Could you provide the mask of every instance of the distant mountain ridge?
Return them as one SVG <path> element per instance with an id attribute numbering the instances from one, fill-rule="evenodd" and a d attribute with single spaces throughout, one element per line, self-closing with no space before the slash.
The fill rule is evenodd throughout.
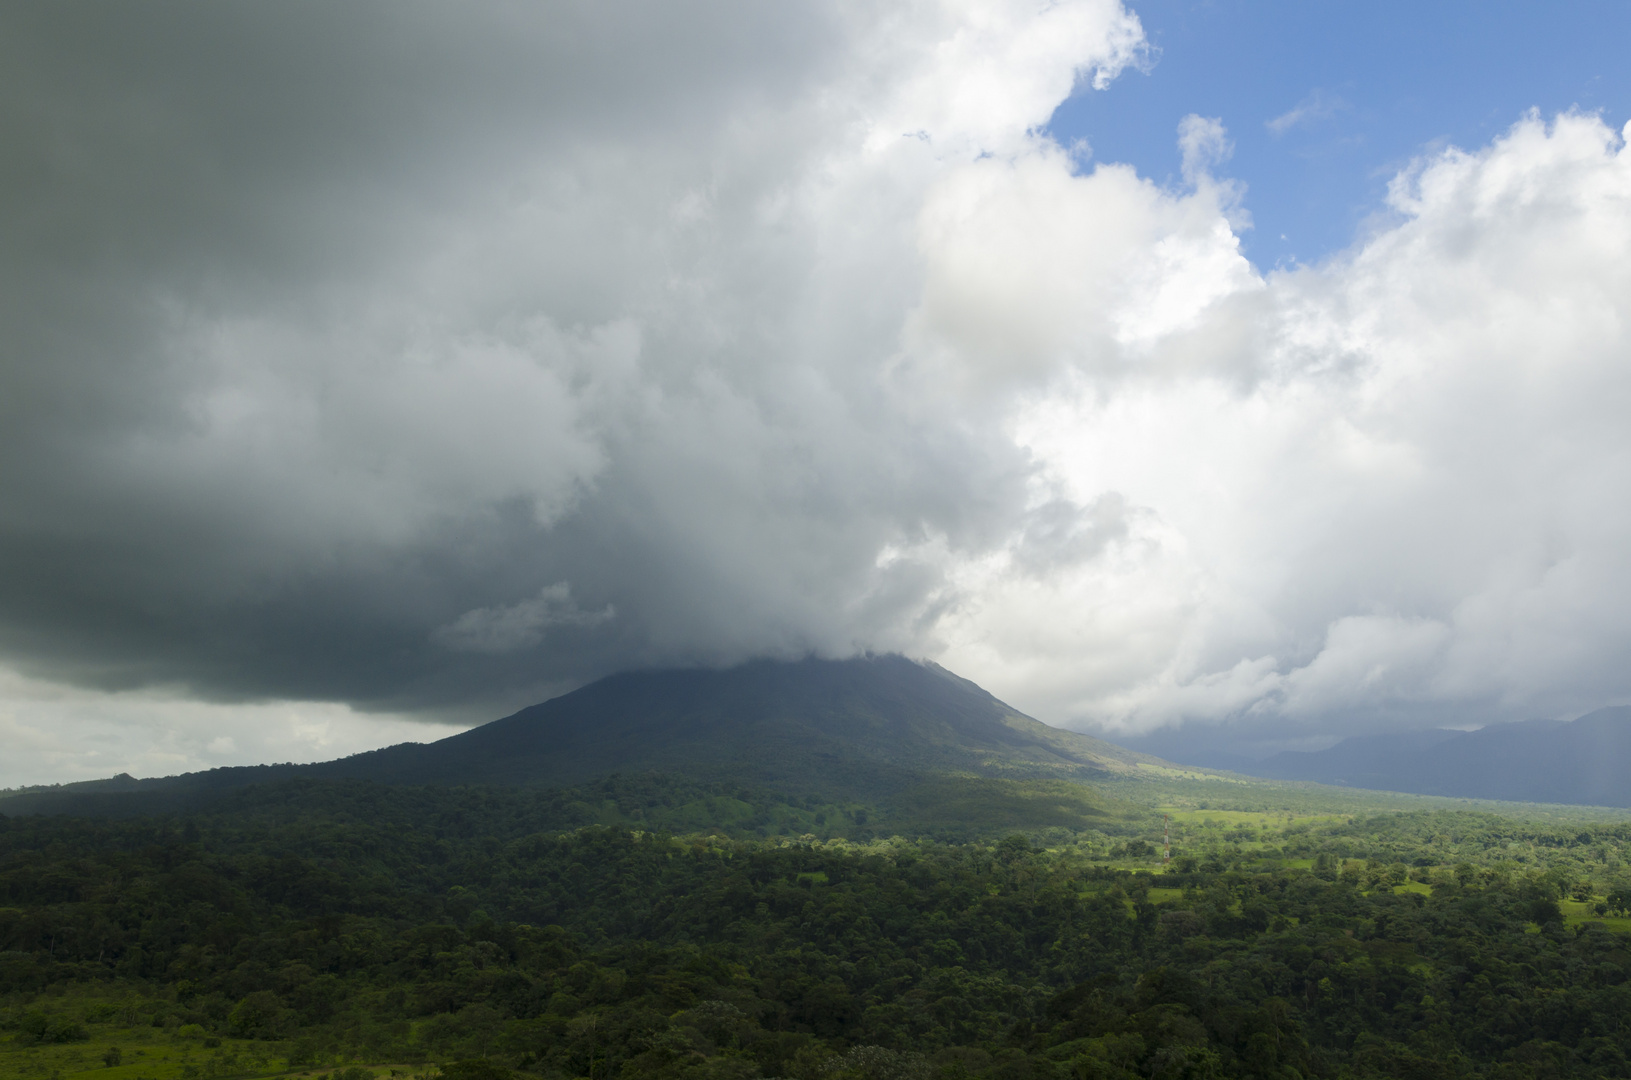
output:
<path id="1" fill-rule="evenodd" d="M 619 673 L 477 728 L 428 744 L 408 743 L 319 764 L 238 767 L 143 781 L 125 776 L 52 788 L 59 797 L 169 791 L 216 791 L 297 778 L 366 780 L 386 783 L 566 787 L 618 773 L 656 772 L 758 785 L 825 798 L 878 798 L 933 778 L 957 775 L 1030 780 L 1086 780 L 1168 763 L 1083 734 L 1052 728 L 1010 707 L 971 682 L 935 665 L 892 654 L 847 660 L 755 661 L 725 670 L 689 669 Z M 36 793 L 0 800 L 0 810 L 41 800 Z"/>
<path id="2" fill-rule="evenodd" d="M 1516 801 L 1631 807 L 1631 707 L 1610 707 L 1570 721 L 1540 720 L 1492 725 L 1469 732 L 1448 731 L 1416 732 L 1351 738 L 1320 752 L 1283 752 L 1263 762 L 1235 767 L 1246 774 L 1271 779 L 1300 780 L 1407 793 Z"/>

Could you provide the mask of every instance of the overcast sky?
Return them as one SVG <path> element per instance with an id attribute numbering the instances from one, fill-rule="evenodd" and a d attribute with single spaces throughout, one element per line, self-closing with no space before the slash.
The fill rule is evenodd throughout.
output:
<path id="1" fill-rule="evenodd" d="M 489 719 L 617 669 L 892 650 L 935 659 L 1049 723 L 1135 735 L 1178 723 L 1227 725 L 1277 745 L 1374 730 L 1568 715 L 1631 696 L 1631 177 L 1619 67 L 1591 68 L 1631 19 L 1599 4 L 1466 34 L 1483 5 L 1412 35 L 1336 35 L 1227 4 L 1008 3 L 61 3 L 0 8 L 0 741 L 0 784 L 170 773 L 218 764 L 320 759 Z M 1287 35 L 1247 77 L 1206 57 L 1233 35 Z M 1333 17 L 1399 18 L 1404 7 L 1329 3 Z"/>

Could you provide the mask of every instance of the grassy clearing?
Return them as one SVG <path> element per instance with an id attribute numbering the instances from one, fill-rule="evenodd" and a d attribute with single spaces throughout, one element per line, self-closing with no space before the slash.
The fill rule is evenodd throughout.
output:
<path id="1" fill-rule="evenodd" d="M 289 1060 L 294 1043 L 209 1035 L 195 1025 L 156 1027 L 130 1018 L 143 1014 L 153 1005 L 114 987 L 108 998 L 75 992 L 0 997 L 0 1022 L 14 1030 L 25 1014 L 44 1015 L 52 1025 L 53 1037 L 65 1040 L 30 1043 L 21 1030 L 0 1035 L 0 1080 L 253 1080 L 271 1077 L 307 1078 L 331 1076 L 337 1069 L 359 1067 L 376 1080 L 427 1080 L 435 1066 L 397 1062 L 381 1063 L 326 1057 L 318 1063 L 295 1064 Z M 345 1080 L 365 1080 L 355 1070 Z"/>
<path id="2" fill-rule="evenodd" d="M 1298 824 L 1324 824 L 1349 821 L 1353 815 L 1333 812 L 1257 811 L 1218 809 L 1203 809 L 1173 805 L 1162 805 L 1155 808 L 1155 812 L 1167 814 L 1175 824 L 1209 827 L 1247 827 L 1261 830 L 1287 827 Z"/>
<path id="3" fill-rule="evenodd" d="M 1527 823 L 1556 826 L 1631 821 L 1631 808 L 1522 803 L 1422 795 L 1332 786 L 1300 781 L 1279 781 L 1140 766 L 1135 774 L 1095 782 L 1106 792 L 1127 800 L 1157 806 L 1158 810 L 1199 810 L 1219 819 L 1219 811 L 1260 813 L 1269 821 L 1284 824 L 1287 814 L 1306 823 L 1382 813 L 1457 811 L 1491 814 Z"/>
<path id="4" fill-rule="evenodd" d="M 258 1080 L 271 1077 L 310 1078 L 329 1075 L 336 1066 L 290 1066 L 281 1044 L 226 1038 L 215 1040 L 220 1045 L 206 1048 L 200 1040 L 172 1040 L 156 1035 L 151 1028 L 115 1029 L 96 1028 L 84 1042 L 23 1046 L 8 1038 L 0 1042 L 0 1080 L 232 1080 Z M 426 1080 L 433 1069 L 423 1064 L 389 1063 L 362 1063 L 362 1068 L 380 1080 Z M 106 1063 L 113 1049 L 118 1049 L 119 1063 L 111 1066 Z"/>
<path id="5" fill-rule="evenodd" d="M 1559 906 L 1563 913 L 1565 924 L 1571 927 L 1590 922 L 1597 922 L 1616 932 L 1631 932 L 1631 917 L 1624 917 L 1613 915 L 1600 915 L 1595 912 L 1594 905 L 1602 900 L 1601 896 L 1588 901 L 1580 901 L 1565 899 L 1559 902 Z"/>
<path id="6" fill-rule="evenodd" d="M 75 1080 L 194 1080 L 224 1077 L 255 1077 L 281 1075 L 291 1071 L 287 1060 L 273 1054 L 271 1046 L 232 1039 L 211 1040 L 220 1044 L 206 1049 L 200 1040 L 169 1038 L 158 1034 L 151 1028 L 121 1028 L 98 1025 L 91 1027 L 85 1040 L 66 1043 L 24 1046 L 9 1038 L 0 1043 L 0 1078 Z M 108 1064 L 116 1047 L 118 1064 Z"/>

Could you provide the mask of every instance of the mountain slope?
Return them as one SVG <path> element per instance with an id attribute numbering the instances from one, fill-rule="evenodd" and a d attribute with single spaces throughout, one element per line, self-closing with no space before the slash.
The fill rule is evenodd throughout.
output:
<path id="1" fill-rule="evenodd" d="M 937 667 L 894 655 L 845 661 L 755 662 L 725 671 L 670 671 L 621 674 L 433 745 L 389 765 L 400 776 L 444 782 L 564 783 L 612 772 L 657 768 L 701 774 L 726 773 L 785 783 L 808 781 L 808 769 L 882 768 L 912 772 L 966 771 L 1015 775 L 1081 775 L 1129 769 L 1140 756 L 1092 738 L 1050 728 L 1012 709 L 973 683 Z"/>
<path id="2" fill-rule="evenodd" d="M 1322 752 L 1284 752 L 1247 771 L 1266 778 L 1306 780 L 1420 794 L 1519 801 L 1631 807 L 1631 707 L 1604 708 L 1573 721 L 1540 720 L 1493 725 L 1472 732 L 1422 732 L 1348 739 Z"/>
<path id="3" fill-rule="evenodd" d="M 649 671 L 615 675 L 494 722 L 428 745 L 405 744 L 317 765 L 236 768 L 155 780 L 119 778 L 57 789 L 64 794 L 223 789 L 296 777 L 369 780 L 403 784 L 481 784 L 556 787 L 582 784 L 613 773 L 652 772 L 764 786 L 796 796 L 877 802 L 949 774 L 1012 780 L 1079 780 L 1135 771 L 1139 763 L 1165 764 L 1094 738 L 1049 727 L 1016 711 L 974 684 L 934 665 L 889 655 L 841 661 L 753 662 L 726 670 Z"/>

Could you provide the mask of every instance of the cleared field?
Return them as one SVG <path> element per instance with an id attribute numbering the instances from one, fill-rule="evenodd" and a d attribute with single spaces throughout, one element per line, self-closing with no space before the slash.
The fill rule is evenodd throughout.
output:
<path id="1" fill-rule="evenodd" d="M 1559 904 L 1564 916 L 1565 924 L 1571 926 L 1579 925 L 1590 922 L 1599 922 L 1611 930 L 1618 932 L 1631 932 L 1631 917 L 1624 917 L 1613 915 L 1598 915 L 1594 909 L 1594 904 L 1602 900 L 1601 896 L 1589 901 L 1562 900 Z"/>
<path id="2" fill-rule="evenodd" d="M 0 999 L 0 1022 L 9 1030 L 0 1037 L 0 1080 L 256 1080 L 271 1077 L 305 1078 L 331 1077 L 341 1080 L 425 1080 L 436 1068 L 425 1064 L 360 1062 L 330 1055 L 300 1058 L 301 1065 L 288 1060 L 296 1043 L 204 1035 L 200 1030 L 158 1028 L 107 1020 L 108 1015 L 147 1004 L 131 997 L 109 999 L 67 994 L 36 998 L 23 1006 L 19 995 L 9 994 Z M 30 1039 L 28 1019 L 47 1021 L 43 1042 Z"/>
<path id="3" fill-rule="evenodd" d="M 1254 811 L 1219 809 L 1200 809 L 1177 806 L 1156 806 L 1156 812 L 1169 815 L 1173 823 L 1193 826 L 1237 828 L 1243 826 L 1259 829 L 1283 828 L 1298 824 L 1324 824 L 1351 820 L 1353 815 L 1333 812 L 1319 813 L 1284 811 Z"/>

